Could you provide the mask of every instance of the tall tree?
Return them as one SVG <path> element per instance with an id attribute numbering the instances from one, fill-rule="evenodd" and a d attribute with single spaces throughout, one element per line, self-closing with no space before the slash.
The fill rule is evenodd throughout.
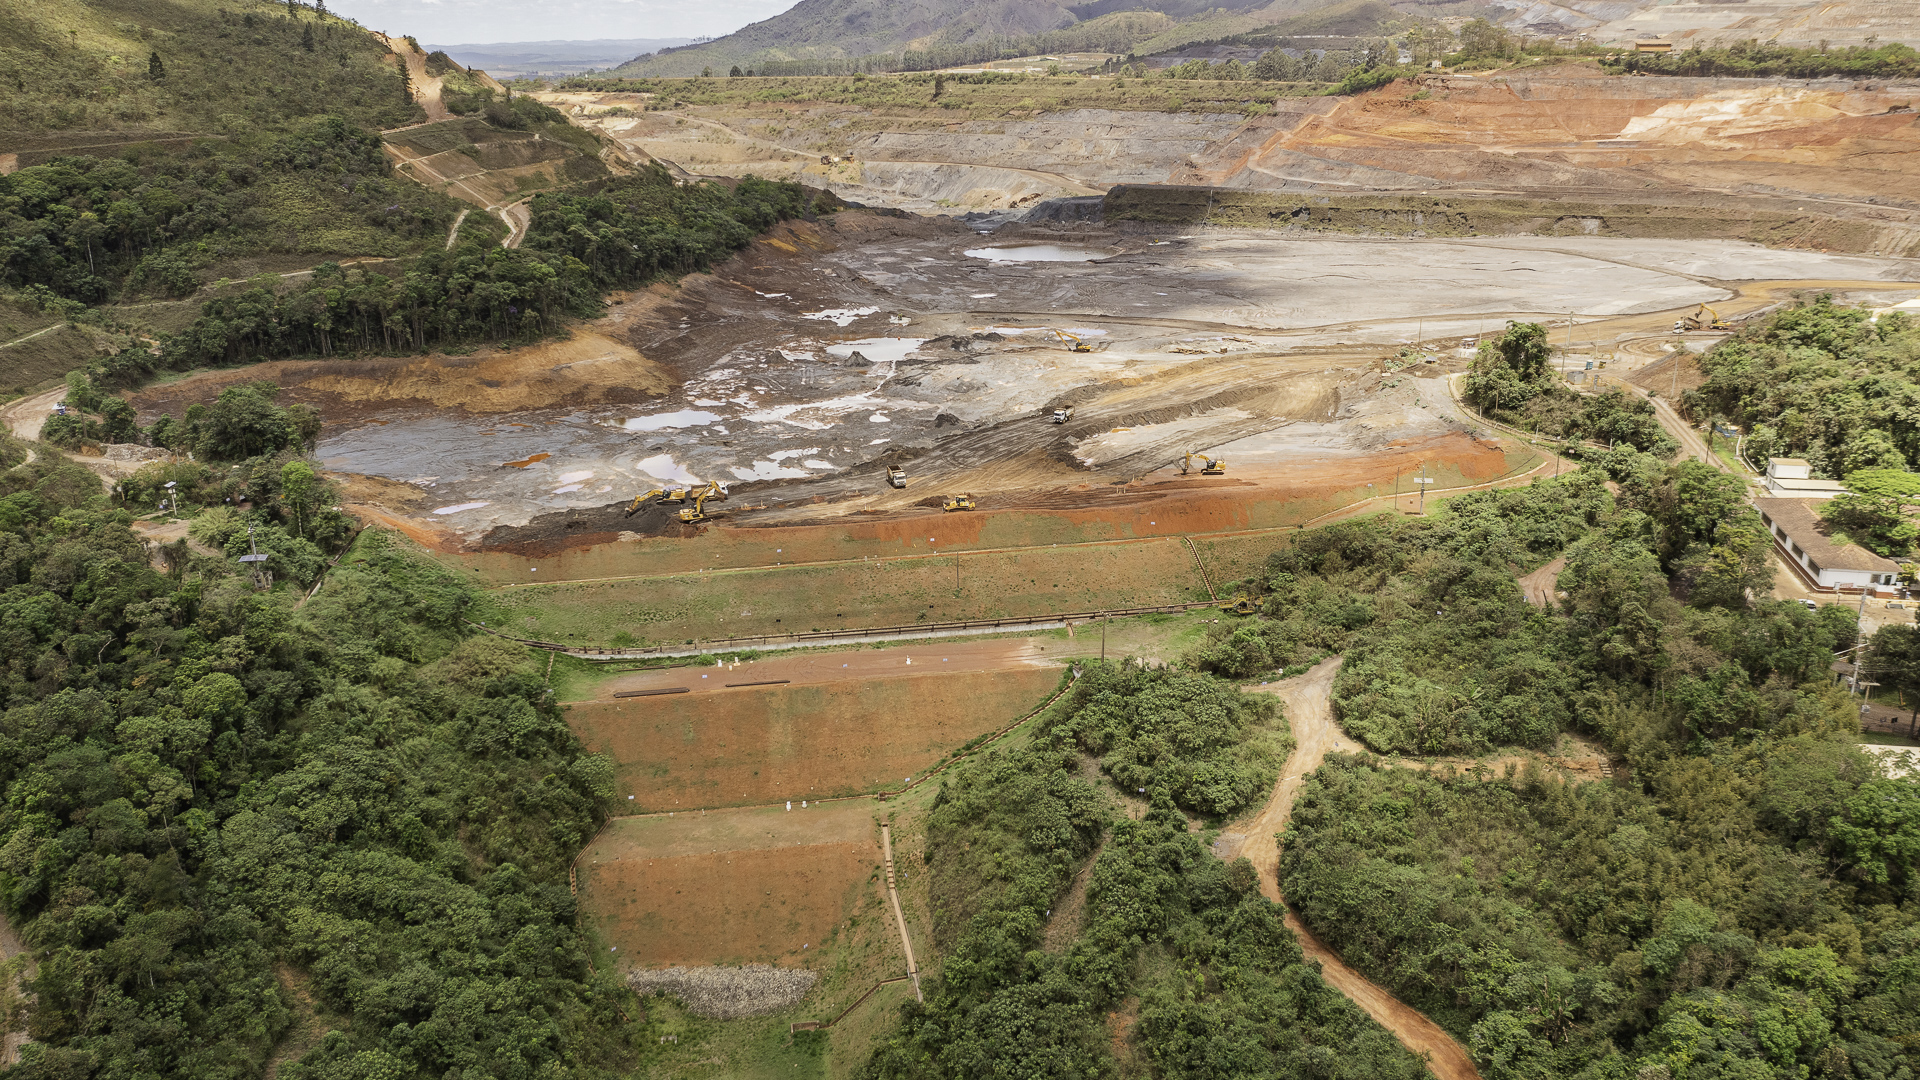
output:
<path id="1" fill-rule="evenodd" d="M 306 461 L 295 460 L 287 463 L 281 470 L 281 502 L 294 520 L 296 535 L 306 537 L 306 523 L 315 507 L 322 485 L 319 477 Z"/>
<path id="2" fill-rule="evenodd" d="M 1509 322 L 1504 334 L 1481 347 L 1466 381 L 1466 400 L 1482 410 L 1517 408 L 1540 394 L 1545 389 L 1551 349 L 1546 326 L 1536 323 Z"/>
<path id="3" fill-rule="evenodd" d="M 1828 502 L 1821 510 L 1822 517 L 1857 543 L 1890 558 L 1905 558 L 1913 553 L 1920 530 L 1913 520 L 1915 512 L 1920 510 L 1920 475 L 1900 469 L 1870 468 L 1852 472 L 1847 477 L 1848 492 Z"/>

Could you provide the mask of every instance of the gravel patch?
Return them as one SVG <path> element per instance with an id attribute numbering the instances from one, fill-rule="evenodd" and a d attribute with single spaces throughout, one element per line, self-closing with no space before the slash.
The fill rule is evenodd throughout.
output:
<path id="1" fill-rule="evenodd" d="M 695 1015 L 719 1019 L 731 1019 L 771 1014 L 799 1002 L 817 979 L 816 972 L 758 964 L 741 967 L 681 967 L 633 972 L 628 976 L 629 985 L 639 994 L 665 993 L 678 997 Z"/>

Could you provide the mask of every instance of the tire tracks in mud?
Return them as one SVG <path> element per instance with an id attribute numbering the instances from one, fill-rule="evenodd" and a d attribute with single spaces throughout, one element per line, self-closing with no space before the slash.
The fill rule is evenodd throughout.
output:
<path id="1" fill-rule="evenodd" d="M 1323 661 L 1304 675 L 1254 690 L 1281 697 L 1296 744 L 1262 813 L 1240 829 L 1244 837 L 1229 857 L 1244 855 L 1255 866 L 1262 895 L 1285 906 L 1278 882 L 1278 848 L 1273 836 L 1284 829 L 1305 776 L 1318 768 L 1329 751 L 1359 748 L 1334 724 L 1330 703 L 1332 685 L 1343 660 L 1336 658 Z M 1314 936 L 1291 907 L 1286 907 L 1284 918 L 1306 957 L 1319 963 L 1323 980 L 1346 996 L 1414 1053 L 1424 1058 L 1437 1080 L 1480 1080 L 1480 1074 L 1466 1050 L 1434 1022 L 1346 964 L 1339 955 Z"/>

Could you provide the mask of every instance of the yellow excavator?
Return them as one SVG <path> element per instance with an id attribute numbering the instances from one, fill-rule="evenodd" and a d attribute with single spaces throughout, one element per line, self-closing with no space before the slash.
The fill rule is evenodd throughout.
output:
<path id="1" fill-rule="evenodd" d="M 1683 321 L 1688 329 L 1697 330 L 1732 331 L 1734 326 L 1719 317 L 1716 310 L 1703 303 L 1696 312 L 1685 317 Z"/>
<path id="2" fill-rule="evenodd" d="M 1222 459 L 1215 459 L 1203 454 L 1190 451 L 1184 456 L 1181 472 L 1184 476 L 1191 472 L 1194 459 L 1198 458 L 1203 465 L 1199 471 L 1203 475 L 1222 475 L 1226 470 L 1226 462 Z"/>
<path id="3" fill-rule="evenodd" d="M 1066 345 L 1069 352 L 1080 353 L 1089 353 L 1093 351 L 1090 345 L 1078 336 L 1069 332 L 1057 329 L 1049 330 L 1062 344 Z"/>
<path id="4" fill-rule="evenodd" d="M 624 515 L 631 518 L 649 498 L 666 495 L 665 489 L 652 489 L 641 494 L 635 498 Z"/>
<path id="5" fill-rule="evenodd" d="M 1264 597 L 1252 597 L 1242 594 L 1236 596 L 1234 600 L 1219 607 L 1221 611 L 1237 615 L 1249 615 L 1258 613 L 1263 609 Z"/>
<path id="6" fill-rule="evenodd" d="M 692 495 L 692 505 L 681 509 L 677 516 L 682 523 L 696 523 L 708 519 L 709 515 L 704 513 L 704 505 L 710 499 L 726 500 L 729 496 L 725 488 L 716 481 L 712 481 L 704 488 L 700 489 Z"/>
<path id="7" fill-rule="evenodd" d="M 947 512 L 958 511 L 972 511 L 975 506 L 970 494 L 964 493 L 946 497 L 942 504 L 942 510 Z"/>

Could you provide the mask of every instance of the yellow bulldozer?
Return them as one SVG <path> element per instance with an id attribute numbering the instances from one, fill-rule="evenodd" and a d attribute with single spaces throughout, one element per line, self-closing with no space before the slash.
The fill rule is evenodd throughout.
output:
<path id="1" fill-rule="evenodd" d="M 1264 597 L 1256 596 L 1252 597 L 1242 594 L 1237 596 L 1231 601 L 1220 606 L 1220 611 L 1238 615 L 1250 615 L 1259 613 L 1263 609 Z"/>
<path id="2" fill-rule="evenodd" d="M 942 504 L 942 510 L 947 512 L 960 511 L 971 511 L 976 507 L 970 495 L 962 492 L 961 494 L 946 497 Z"/>
<path id="3" fill-rule="evenodd" d="M 1226 462 L 1222 459 L 1215 459 L 1203 454 L 1188 451 L 1183 460 L 1181 475 L 1187 475 L 1191 473 L 1194 459 L 1198 458 L 1202 464 L 1199 472 L 1203 475 L 1222 475 L 1226 470 Z"/>
<path id="4" fill-rule="evenodd" d="M 716 481 L 712 481 L 705 487 L 692 494 L 692 504 L 681 509 L 678 514 L 678 519 L 683 523 L 691 524 L 706 520 L 711 516 L 704 512 L 704 506 L 711 498 L 723 501 L 729 497 L 726 489 Z"/>

